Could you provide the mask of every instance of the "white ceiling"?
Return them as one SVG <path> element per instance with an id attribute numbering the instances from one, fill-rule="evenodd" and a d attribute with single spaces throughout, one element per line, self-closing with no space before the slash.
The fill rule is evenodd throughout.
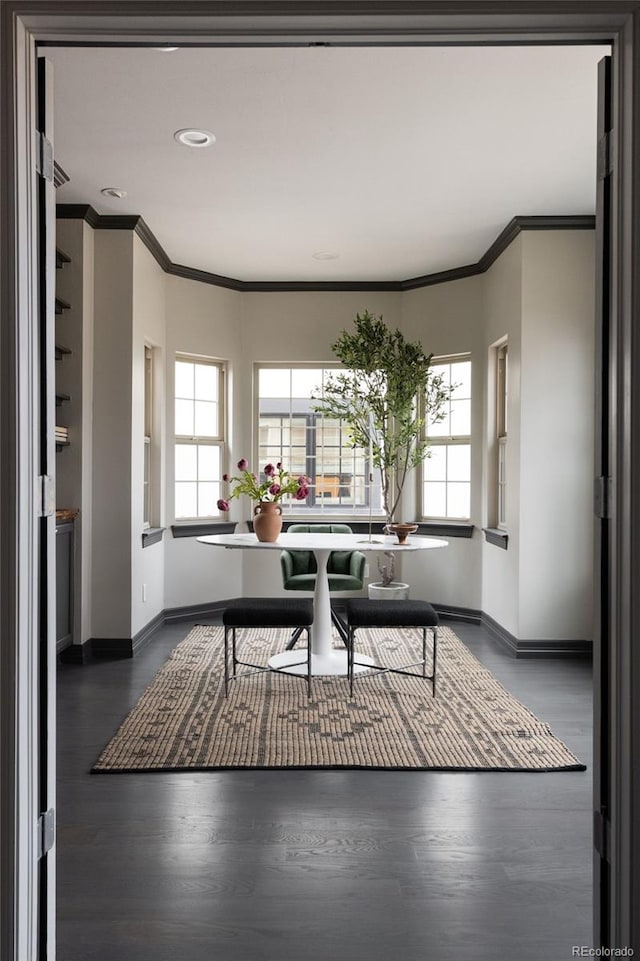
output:
<path id="1" fill-rule="evenodd" d="M 590 214 L 595 211 L 596 63 L 608 51 L 599 46 L 550 47 L 326 48 L 181 49 L 169 54 L 149 49 L 50 48 L 43 52 L 54 63 L 56 159 L 72 179 L 56 192 L 59 203 L 89 203 L 101 214 L 141 214 L 173 262 L 242 280 L 271 281 L 400 280 L 476 262 L 514 215 Z M 175 143 L 173 132 L 188 125 L 212 130 L 218 141 L 208 149 L 190 149 Z M 119 201 L 102 198 L 101 187 L 122 187 L 128 195 Z M 314 260 L 316 252 L 338 253 L 337 260 Z"/>

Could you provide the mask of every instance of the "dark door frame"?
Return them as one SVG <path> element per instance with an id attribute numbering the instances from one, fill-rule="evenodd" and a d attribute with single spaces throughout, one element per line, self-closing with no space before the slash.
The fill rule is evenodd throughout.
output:
<path id="1" fill-rule="evenodd" d="M 0 531 L 0 810 L 2 817 L 0 840 L 0 953 L 6 961 L 33 961 L 38 958 L 36 856 L 37 781 L 34 754 L 37 707 L 31 675 L 37 650 L 34 592 L 37 544 L 34 430 L 36 389 L 37 265 L 34 236 L 36 210 L 34 116 L 35 49 L 37 41 L 158 44 L 169 39 L 199 45 L 340 43 L 344 45 L 386 43 L 564 43 L 609 42 L 612 47 L 613 109 L 611 203 L 611 337 L 608 351 L 610 483 L 608 551 L 608 684 L 601 703 L 609 706 L 611 734 L 607 759 L 611 782 L 610 835 L 607 844 L 611 886 L 605 906 L 611 946 L 640 948 L 640 915 L 633 907 L 640 885 L 640 703 L 640 656 L 635 648 L 640 622 L 640 352 L 635 331 L 640 300 L 640 2 L 633 0 L 376 0 L 144 0 L 4 0 L 0 23 L 1 88 L 0 167 Z M 601 753 L 596 729 L 596 777 Z M 594 945 L 599 946 L 600 926 L 594 933 Z"/>

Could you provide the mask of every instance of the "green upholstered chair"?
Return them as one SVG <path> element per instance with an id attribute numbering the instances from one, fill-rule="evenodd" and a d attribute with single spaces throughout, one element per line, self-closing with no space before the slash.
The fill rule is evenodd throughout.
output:
<path id="1" fill-rule="evenodd" d="M 333 551 L 329 558 L 327 567 L 329 592 L 353 591 L 362 589 L 363 585 L 366 557 L 361 551 Z M 301 591 L 313 591 L 315 587 L 317 568 L 313 551 L 295 551 L 283 550 L 280 556 L 284 590 Z M 287 533 L 324 533 L 349 534 L 353 532 L 347 524 L 290 524 Z M 340 618 L 332 611 L 332 620 L 346 642 L 346 630 Z M 288 647 L 293 648 L 301 631 L 295 631 Z"/>

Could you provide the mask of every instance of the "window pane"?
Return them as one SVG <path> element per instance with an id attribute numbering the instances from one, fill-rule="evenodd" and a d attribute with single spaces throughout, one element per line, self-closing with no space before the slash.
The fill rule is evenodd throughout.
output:
<path id="1" fill-rule="evenodd" d="M 176 483 L 175 488 L 175 514 L 176 518 L 197 517 L 197 484 L 193 482 L 191 483 Z"/>
<path id="2" fill-rule="evenodd" d="M 191 481 L 196 479 L 197 473 L 197 449 L 196 445 L 177 444 L 175 448 L 175 477 L 176 481 Z"/>
<path id="3" fill-rule="evenodd" d="M 264 368 L 259 371 L 259 397 L 270 398 L 285 397 L 290 395 L 290 375 L 291 373 L 289 369 L 276 369 Z"/>
<path id="4" fill-rule="evenodd" d="M 443 482 L 426 482 L 424 485 L 425 507 L 427 516 L 442 517 L 446 517 L 446 484 Z"/>
<path id="5" fill-rule="evenodd" d="M 175 406 L 175 433 L 178 435 L 192 437 L 194 436 L 194 405 L 192 401 L 176 399 Z"/>
<path id="6" fill-rule="evenodd" d="M 456 400 L 451 402 L 451 427 L 450 436 L 459 437 L 471 435 L 471 400 Z"/>
<path id="7" fill-rule="evenodd" d="M 424 472 L 425 480 L 430 481 L 442 481 L 446 480 L 447 463 L 446 454 L 447 448 L 443 445 L 435 445 L 430 448 L 430 456 L 425 459 L 424 464 Z"/>
<path id="8" fill-rule="evenodd" d="M 193 398 L 194 394 L 194 364 L 182 361 L 177 361 L 175 367 L 175 396 L 181 398 Z"/>
<path id="9" fill-rule="evenodd" d="M 452 399 L 471 398 L 471 361 L 455 363 L 451 365 L 451 380 L 455 386 L 452 395 Z"/>
<path id="10" fill-rule="evenodd" d="M 450 425 L 450 419 L 447 413 L 441 422 L 433 424 L 427 424 L 427 435 L 430 437 L 447 437 L 451 436 Z"/>
<path id="11" fill-rule="evenodd" d="M 318 368 L 311 368 L 309 369 L 296 369 L 292 370 L 291 379 L 291 396 L 295 398 L 309 398 L 313 392 L 321 388 L 323 371 Z"/>
<path id="12" fill-rule="evenodd" d="M 470 445 L 449 445 L 447 449 L 448 453 L 448 480 L 470 482 Z"/>
<path id="13" fill-rule="evenodd" d="M 214 437 L 218 434 L 217 425 L 217 404 L 207 401 L 202 401 L 196 400 L 194 406 L 195 410 L 194 414 L 195 428 L 194 435 L 201 437 Z"/>
<path id="14" fill-rule="evenodd" d="M 202 517 L 212 516 L 218 513 L 217 500 L 220 495 L 220 485 L 216 483 L 198 483 L 198 512 L 197 516 Z"/>
<path id="15" fill-rule="evenodd" d="M 199 445 L 198 450 L 198 472 L 197 476 L 199 481 L 215 481 L 219 480 L 221 475 L 220 466 L 220 448 L 216 446 L 204 445 Z"/>
<path id="16" fill-rule="evenodd" d="M 470 516 L 470 484 L 466 483 L 452 483 L 448 485 L 448 516 L 452 518 L 460 518 L 465 519 Z"/>
<path id="17" fill-rule="evenodd" d="M 218 393 L 218 368 L 210 364 L 195 364 L 195 398 L 198 400 L 217 401 Z"/>

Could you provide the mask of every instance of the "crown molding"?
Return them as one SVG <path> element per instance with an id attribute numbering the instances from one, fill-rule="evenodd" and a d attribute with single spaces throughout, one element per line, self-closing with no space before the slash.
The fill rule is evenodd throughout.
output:
<path id="1" fill-rule="evenodd" d="M 294 281 L 245 281 L 178 264 L 173 263 L 143 218 L 137 215 L 99 215 L 92 206 L 83 204 L 58 204 L 56 210 L 57 219 L 82 219 L 95 229 L 132 230 L 141 240 L 163 270 L 168 274 L 241 292 L 285 292 L 374 291 L 401 292 L 461 279 L 484 273 L 524 230 L 595 230 L 595 215 L 515 216 L 476 263 L 399 281 L 340 281 L 316 282 Z"/>

